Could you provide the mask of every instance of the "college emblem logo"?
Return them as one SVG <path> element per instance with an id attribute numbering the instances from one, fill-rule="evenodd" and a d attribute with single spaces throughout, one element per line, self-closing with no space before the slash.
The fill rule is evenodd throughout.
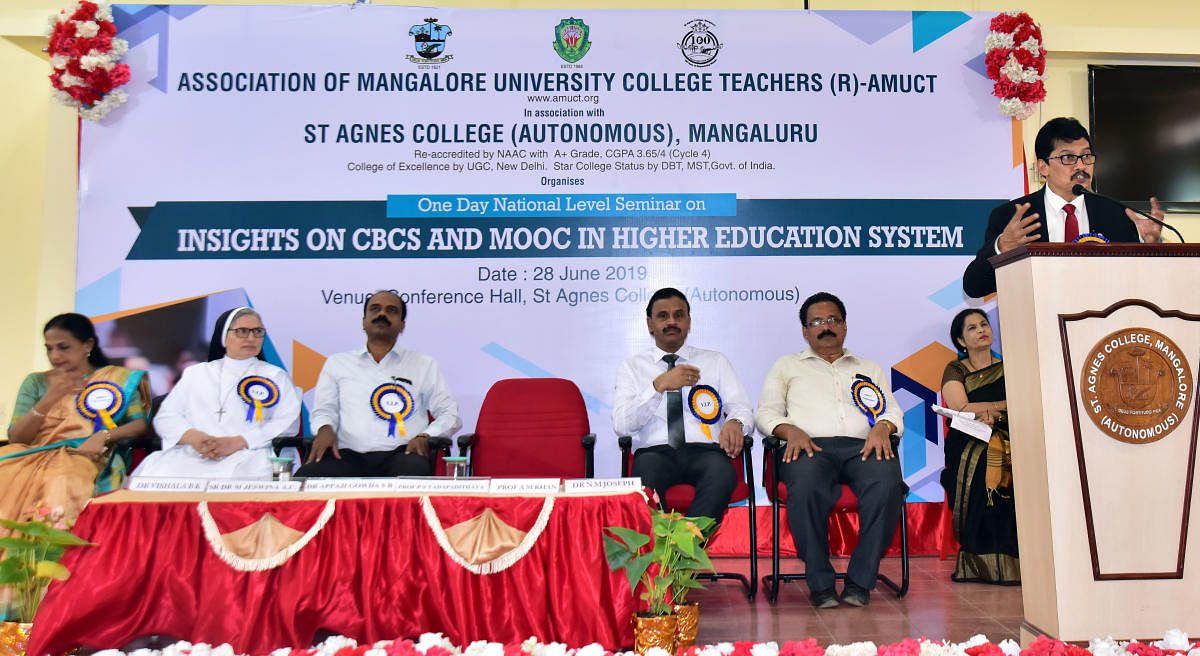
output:
<path id="1" fill-rule="evenodd" d="M 555 34 L 554 49 L 563 60 L 569 63 L 576 63 L 585 56 L 591 47 L 591 43 L 588 38 L 591 31 L 584 21 L 572 17 L 562 20 L 555 28 Z"/>
<path id="2" fill-rule="evenodd" d="M 681 51 L 685 60 L 691 65 L 697 67 L 707 67 L 714 62 L 722 46 L 712 28 L 716 24 L 711 21 L 700 19 L 695 19 L 685 24 L 689 29 L 677 46 Z"/>
<path id="3" fill-rule="evenodd" d="M 414 38 L 414 47 L 418 56 L 407 55 L 408 60 L 415 63 L 442 63 L 453 58 L 453 54 L 440 57 L 444 51 L 447 37 L 451 36 L 452 32 L 449 26 L 437 23 L 438 18 L 426 18 L 424 23 L 412 26 L 408 34 Z"/>
<path id="4" fill-rule="evenodd" d="M 1181 424 L 1190 406 L 1194 390 L 1191 368 L 1183 352 L 1171 339 L 1154 330 L 1134 327 L 1115 332 L 1105 337 L 1091 349 L 1080 375 L 1081 395 L 1088 415 L 1098 428 L 1109 436 L 1126 443 L 1145 444 L 1157 441 L 1165 437 Z"/>

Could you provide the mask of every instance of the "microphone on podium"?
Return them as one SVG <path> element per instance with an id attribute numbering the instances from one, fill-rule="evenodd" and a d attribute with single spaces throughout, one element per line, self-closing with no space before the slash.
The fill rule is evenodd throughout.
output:
<path id="1" fill-rule="evenodd" d="M 1181 234 L 1172 226 L 1143 211 L 1131 207 L 1121 202 L 1107 196 L 1092 191 L 1086 188 L 1081 184 L 1077 184 L 1073 186 L 1072 192 L 1077 195 L 1088 195 L 1107 200 L 1123 208 L 1131 210 L 1151 220 L 1157 224 L 1174 232 L 1179 239 L 1181 243 L 1186 243 Z"/>

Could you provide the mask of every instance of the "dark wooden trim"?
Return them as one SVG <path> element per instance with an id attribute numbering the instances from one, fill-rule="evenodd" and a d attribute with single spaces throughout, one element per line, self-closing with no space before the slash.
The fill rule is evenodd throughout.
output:
<path id="1" fill-rule="evenodd" d="M 1197 439 L 1200 434 L 1200 394 L 1193 391 L 1194 403 L 1183 508 L 1177 556 L 1177 569 L 1173 572 L 1133 572 L 1101 573 L 1099 563 L 1085 456 L 1083 448 L 1073 369 L 1067 332 L 1067 323 L 1093 318 L 1106 318 L 1119 309 L 1131 306 L 1145 307 L 1161 318 L 1176 318 L 1187 321 L 1200 322 L 1200 314 L 1192 314 L 1176 310 L 1164 311 L 1154 303 L 1141 299 L 1124 299 L 1115 302 L 1103 310 L 1058 315 L 1059 330 L 1064 362 L 1081 488 L 1093 575 L 1095 581 L 1174 579 L 1183 578 L 1197 448 Z"/>
<path id="2" fill-rule="evenodd" d="M 1141 299 L 1124 299 L 1115 302 L 1103 310 L 1093 310 L 1072 314 L 1059 315 L 1061 328 L 1061 320 L 1072 321 L 1087 318 L 1105 318 L 1121 308 L 1132 306 L 1141 306 L 1150 310 L 1162 318 L 1178 318 L 1190 321 L 1200 321 L 1200 314 L 1193 314 L 1177 310 L 1165 311 L 1152 302 Z"/>
<path id="3" fill-rule="evenodd" d="M 1031 257 L 1200 257 L 1200 245 L 1173 243 L 1145 244 L 1141 243 L 1081 244 L 1057 242 L 1041 242 L 1028 244 L 990 257 L 989 262 L 996 268 Z"/>
<path id="4" fill-rule="evenodd" d="M 1064 362 L 1072 426 L 1076 448 L 1077 466 L 1080 478 L 1081 496 L 1084 507 L 1086 529 L 1088 540 L 1093 580 L 1099 580 L 1102 575 L 1099 568 L 1098 555 L 1086 465 L 1082 443 L 1082 439 L 1074 379 L 1074 371 L 1066 329 L 1068 319 L 1063 315 L 1059 315 L 1058 319 L 1061 344 Z"/>

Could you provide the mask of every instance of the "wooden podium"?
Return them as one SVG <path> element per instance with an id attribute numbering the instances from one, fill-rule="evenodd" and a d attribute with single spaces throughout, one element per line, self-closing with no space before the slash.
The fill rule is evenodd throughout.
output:
<path id="1" fill-rule="evenodd" d="M 1009 412 L 1024 608 L 1021 636 L 1023 646 L 1041 634 L 1070 642 L 1110 636 L 1119 639 L 1159 639 L 1172 627 L 1200 636 L 1200 522 L 1196 480 L 1198 394 L 1195 390 L 1200 359 L 1200 247 L 1180 244 L 1112 244 L 1102 245 L 1034 244 L 991 258 L 996 270 Z"/>

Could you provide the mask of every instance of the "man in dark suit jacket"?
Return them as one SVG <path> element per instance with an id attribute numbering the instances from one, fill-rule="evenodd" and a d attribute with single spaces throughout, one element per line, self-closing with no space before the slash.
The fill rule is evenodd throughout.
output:
<path id="1" fill-rule="evenodd" d="M 1074 118 L 1054 118 L 1041 128 L 1035 140 L 1035 152 L 1039 172 L 1046 185 L 1038 191 L 995 208 L 989 216 L 984 242 L 962 277 L 964 292 L 970 297 L 981 297 L 996 291 L 995 271 L 987 258 L 1035 241 L 1073 241 L 1076 236 L 1088 233 L 1100 233 L 1113 242 L 1160 242 L 1161 226 L 1107 199 L 1093 196 L 1078 196 L 1071 191 L 1076 183 L 1090 187 L 1095 160 L 1087 130 Z M 1156 199 L 1151 198 L 1151 214 L 1161 220 L 1164 215 Z"/>

